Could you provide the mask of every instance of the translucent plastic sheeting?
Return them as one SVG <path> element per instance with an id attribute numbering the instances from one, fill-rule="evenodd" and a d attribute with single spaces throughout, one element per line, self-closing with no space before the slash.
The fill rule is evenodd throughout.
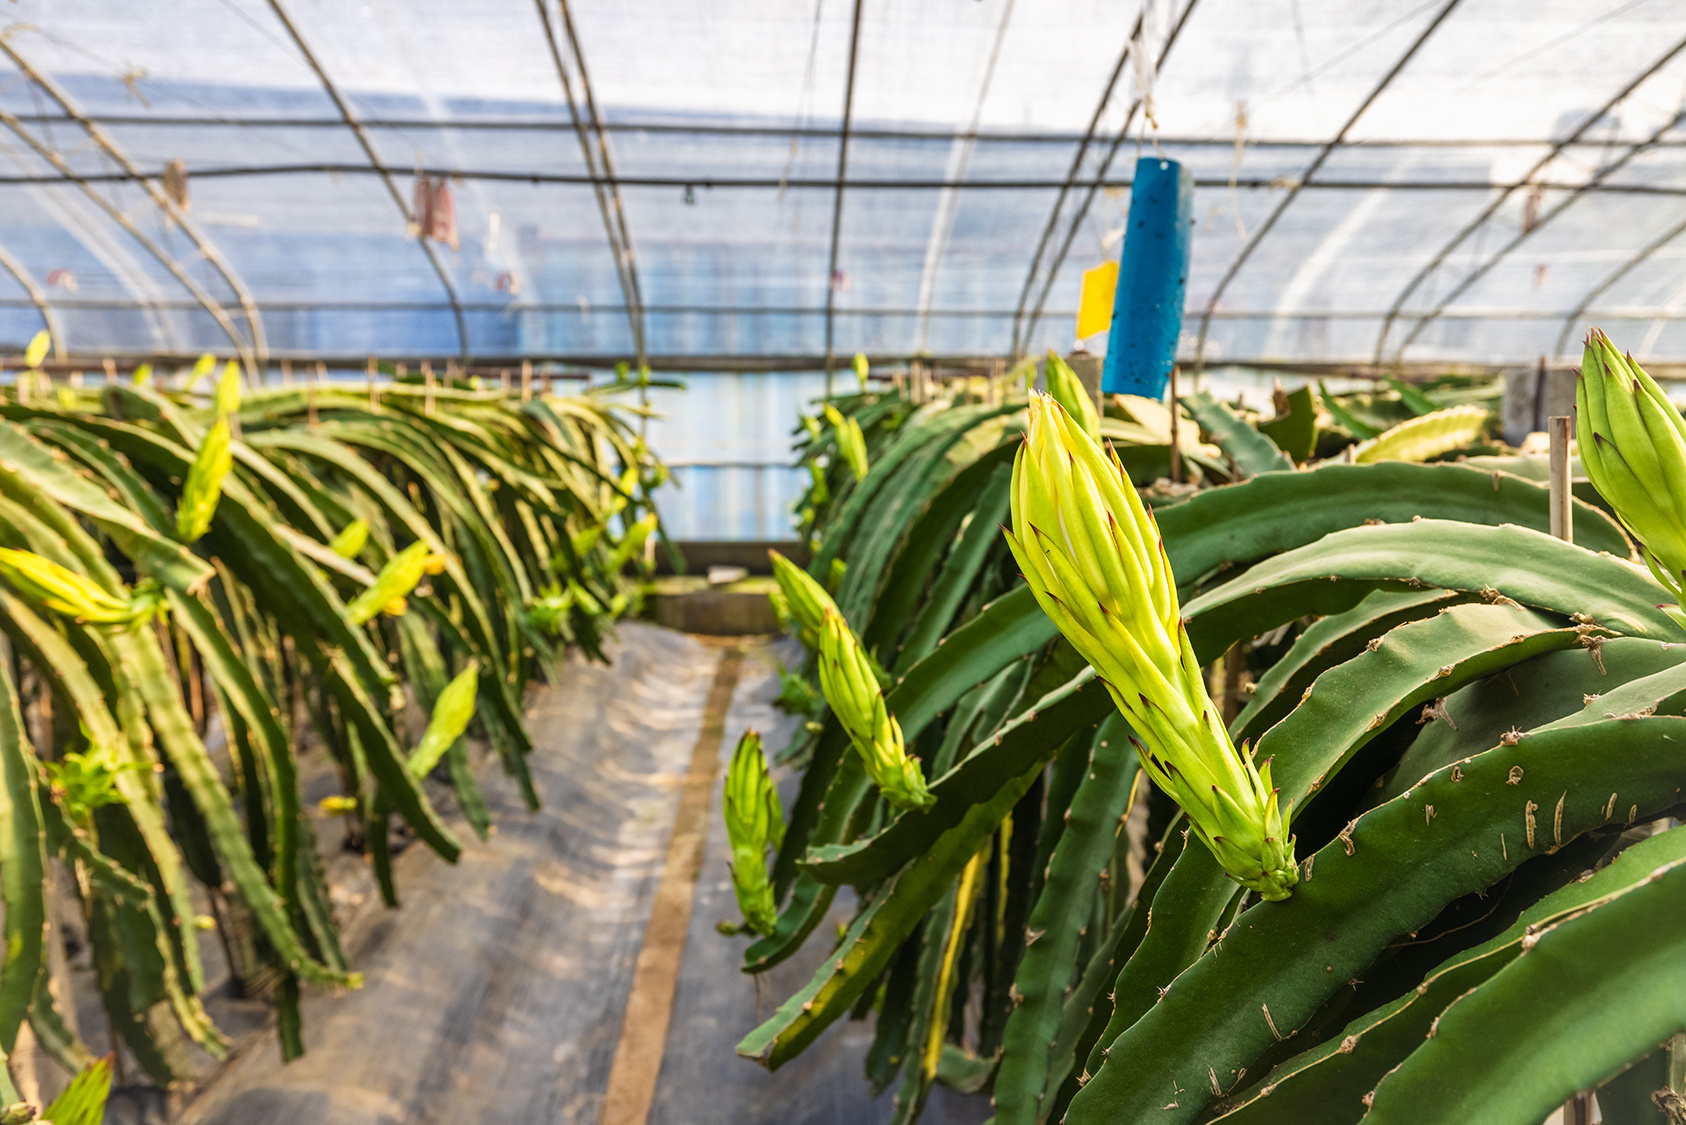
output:
<path id="1" fill-rule="evenodd" d="M 11 57 L 0 56 L 0 247 L 0 346 L 23 342 L 49 305 L 73 351 L 183 354 L 258 341 L 239 296 L 247 293 L 272 356 L 544 356 L 600 363 L 644 353 L 652 359 L 812 363 L 826 352 L 978 357 L 1071 344 L 1080 273 L 1118 250 L 1135 158 L 1162 155 L 1187 163 L 1198 182 L 1184 359 L 1210 362 L 1521 362 L 1570 355 L 1588 323 L 1604 323 L 1648 361 L 1686 360 L 1686 128 L 1686 6 L 1675 0 L 917 0 L 569 0 L 180 0 L 164 7 L 103 0 L 18 0 L 0 22 Z M 418 177 L 447 179 L 456 212 L 456 245 L 422 241 L 409 222 Z M 190 229 L 169 217 L 126 169 L 153 179 L 179 159 L 190 177 Z M 71 119 L 71 109 L 97 120 L 111 148 Z"/>
<path id="2" fill-rule="evenodd" d="M 793 537 L 793 505 L 810 484 L 807 471 L 791 467 L 795 420 L 824 389 L 824 375 L 810 373 L 796 376 L 756 374 L 705 374 L 686 377 L 684 391 L 657 389 L 650 396 L 656 415 L 649 424 L 649 442 L 674 466 L 674 481 L 658 492 L 658 502 L 670 536 L 684 540 L 749 539 L 780 540 Z"/>

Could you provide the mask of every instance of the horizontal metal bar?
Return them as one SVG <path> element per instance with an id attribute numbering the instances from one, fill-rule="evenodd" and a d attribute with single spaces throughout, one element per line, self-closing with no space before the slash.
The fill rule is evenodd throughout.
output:
<path id="1" fill-rule="evenodd" d="M 594 176 L 586 174 L 433 167 L 399 168 L 362 164 L 306 163 L 216 167 L 190 170 L 194 179 L 259 177 L 308 174 L 342 176 L 357 175 L 412 176 L 521 183 L 592 186 L 770 190 L 807 189 L 837 190 L 835 178 L 635 176 Z M 1498 191 L 1512 186 L 1487 180 L 1319 180 L 1301 184 L 1292 177 L 1244 178 L 1195 178 L 1196 188 L 1305 190 Z M 1061 179 L 974 180 L 873 178 L 846 180 L 846 190 L 1054 190 L 1069 184 Z M 1601 193 L 1686 197 L 1686 186 L 1559 182 L 1541 182 L 1535 185 L 1546 191 L 1591 191 Z M 119 183 L 139 181 L 145 177 L 122 172 L 100 172 L 74 177 L 41 174 L 0 176 L 0 186 L 71 183 Z M 1070 187 L 1127 188 L 1133 182 L 1128 178 L 1074 181 Z"/>
<path id="2" fill-rule="evenodd" d="M 795 465 L 788 461 L 752 461 L 742 460 L 720 461 L 680 460 L 664 460 L 664 464 L 671 469 L 714 468 L 757 469 L 778 468 L 790 470 L 801 470 L 801 466 Z"/>
<path id="3" fill-rule="evenodd" d="M 1534 363 L 1419 361 L 1379 365 L 1358 361 L 1307 361 L 1239 357 L 1214 360 L 1206 371 L 1249 370 L 1318 377 L 1375 380 L 1396 376 L 1412 380 L 1448 374 L 1495 375 L 1523 369 L 1534 370 Z M 647 360 L 652 372 L 679 375 L 688 373 L 793 374 L 825 371 L 826 357 L 818 354 L 651 356 Z M 576 369 L 538 373 L 556 379 L 586 380 L 583 370 L 607 372 L 632 359 L 628 353 L 591 354 L 535 354 L 475 357 L 472 373 L 495 378 L 502 369 L 518 370 L 522 360 Z M 918 361 L 938 378 L 992 374 L 1004 357 L 990 354 L 942 354 L 868 353 L 868 362 L 876 368 Z M 128 372 L 141 361 L 157 364 L 192 364 L 200 352 L 129 352 L 115 351 L 101 356 L 50 362 L 42 366 L 50 372 L 81 371 L 97 375 L 106 358 L 111 358 L 120 372 Z M 366 377 L 367 354 L 271 353 L 271 361 L 322 362 L 332 371 L 344 372 L 343 382 L 360 385 Z M 1647 361 L 1646 369 L 1653 377 L 1666 381 L 1686 381 L 1686 361 Z M 442 366 L 443 358 L 439 353 L 386 354 L 381 361 L 418 364 L 426 359 Z M 12 356 L 6 356 L 6 368 L 12 368 Z"/>
<path id="4" fill-rule="evenodd" d="M 264 302 L 265 309 L 286 312 L 450 312 L 450 304 L 439 301 L 386 302 L 378 301 L 307 302 Z M 1385 310 L 1240 309 L 1214 311 L 1213 320 L 1273 320 L 1371 321 L 1385 318 Z M 645 313 L 667 315 L 824 317 L 825 307 L 748 305 L 742 306 L 646 305 Z M 840 317 L 965 319 L 970 320 L 1010 320 L 1015 313 L 1008 309 L 947 309 L 923 310 L 883 307 L 839 308 L 834 313 Z M 1476 308 L 1447 310 L 1438 319 L 1485 321 L 1496 320 L 1559 320 L 1570 314 L 1558 310 Z M 470 312 L 541 314 L 582 314 L 576 302 L 463 302 L 461 308 Z M 1590 314 L 1612 320 L 1686 319 L 1686 310 L 1672 312 L 1661 307 L 1622 306 Z M 143 307 L 135 301 L 115 298 L 63 298 L 52 301 L 56 309 L 93 311 L 126 310 Z M 170 300 L 147 303 L 144 307 L 176 311 L 196 311 L 200 307 L 192 301 Z M 34 308 L 32 300 L 0 297 L 0 308 Z M 1075 309 L 1044 312 L 1045 319 L 1076 318 Z M 591 312 L 618 313 L 620 305 L 591 306 Z M 1428 313 L 1401 313 L 1396 319 L 1410 320 Z"/>
<path id="5" fill-rule="evenodd" d="M 700 122 L 628 122 L 602 123 L 602 130 L 615 134 L 650 134 L 837 139 L 842 133 L 837 127 L 724 124 Z M 101 125 L 126 126 L 256 128 L 344 128 L 339 118 L 307 117 L 212 117 L 192 115 L 88 114 L 87 118 Z M 560 115 L 553 119 L 517 118 L 359 118 L 361 125 L 370 130 L 457 130 L 473 132 L 571 132 L 575 127 L 571 119 Z M 1558 142 L 1553 138 L 1508 138 L 1395 138 L 1346 141 L 1341 147 L 1363 149 L 1548 147 Z M 851 138 L 947 142 L 973 138 L 973 134 L 940 129 L 851 127 Z M 1070 145 L 1081 142 L 1082 133 L 1063 131 L 1033 132 L 980 128 L 974 138 L 983 143 L 1026 143 Z M 1204 147 L 1233 150 L 1235 137 L 1159 136 L 1161 147 Z M 1246 149 L 1320 148 L 1327 139 L 1247 138 Z M 72 124 L 68 117 L 56 114 L 17 115 L 25 123 Z M 1625 142 L 1620 138 L 1577 142 L 1568 147 L 1602 148 Z M 1659 147 L 1686 147 L 1686 138 L 1661 142 Z"/>

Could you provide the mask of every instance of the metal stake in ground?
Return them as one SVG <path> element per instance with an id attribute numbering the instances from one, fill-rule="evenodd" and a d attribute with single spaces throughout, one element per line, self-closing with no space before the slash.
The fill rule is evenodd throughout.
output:
<path id="1" fill-rule="evenodd" d="M 1572 523 L 1572 497 L 1569 467 L 1569 448 L 1572 435 L 1572 416 L 1552 416 L 1549 420 L 1549 447 L 1550 531 L 1553 536 L 1568 542 L 1573 542 Z"/>

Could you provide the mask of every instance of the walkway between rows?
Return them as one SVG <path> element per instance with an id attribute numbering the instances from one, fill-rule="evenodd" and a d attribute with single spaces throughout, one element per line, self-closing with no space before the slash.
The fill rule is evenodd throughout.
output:
<path id="1" fill-rule="evenodd" d="M 413 846 L 395 859 L 402 909 L 365 905 L 348 927 L 347 947 L 367 982 L 357 993 L 309 996 L 303 1009 L 307 1055 L 284 1067 L 272 1031 L 252 1039 L 189 1105 L 180 1120 L 191 1125 L 529 1125 L 880 1125 L 893 1115 L 889 1093 L 874 1101 L 861 1072 L 871 1024 L 844 1023 L 774 1075 L 733 1055 L 735 1041 L 805 980 L 827 951 L 821 939 L 757 982 L 737 970 L 742 941 L 717 935 L 716 922 L 737 917 L 718 802 L 724 764 L 743 729 L 757 727 L 773 749 L 783 745 L 794 722 L 770 705 L 778 690 L 776 659 L 798 660 L 800 653 L 761 644 L 743 652 L 641 623 L 621 625 L 613 667 L 571 661 L 560 684 L 531 694 L 528 719 L 537 746 L 530 762 L 545 807 L 530 814 L 494 761 L 481 775 L 499 829 L 485 845 L 471 839 L 454 867 Z M 990 1116 L 987 1101 L 937 1090 L 924 1116 L 927 1125 L 974 1125 Z M 700 854 L 700 878 L 685 869 Z M 615 1070 L 615 1102 L 604 1105 Z"/>

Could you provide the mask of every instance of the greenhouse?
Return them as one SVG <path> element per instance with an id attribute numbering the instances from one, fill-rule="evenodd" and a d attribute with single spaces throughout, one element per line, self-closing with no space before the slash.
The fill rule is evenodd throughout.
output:
<path id="1" fill-rule="evenodd" d="M 821 1125 L 1686 1125 L 1686 22 L 1674 0 L 643 0 L 13 2 L 0 17 L 0 1063 L 0 1125 L 422 1125 Z"/>

